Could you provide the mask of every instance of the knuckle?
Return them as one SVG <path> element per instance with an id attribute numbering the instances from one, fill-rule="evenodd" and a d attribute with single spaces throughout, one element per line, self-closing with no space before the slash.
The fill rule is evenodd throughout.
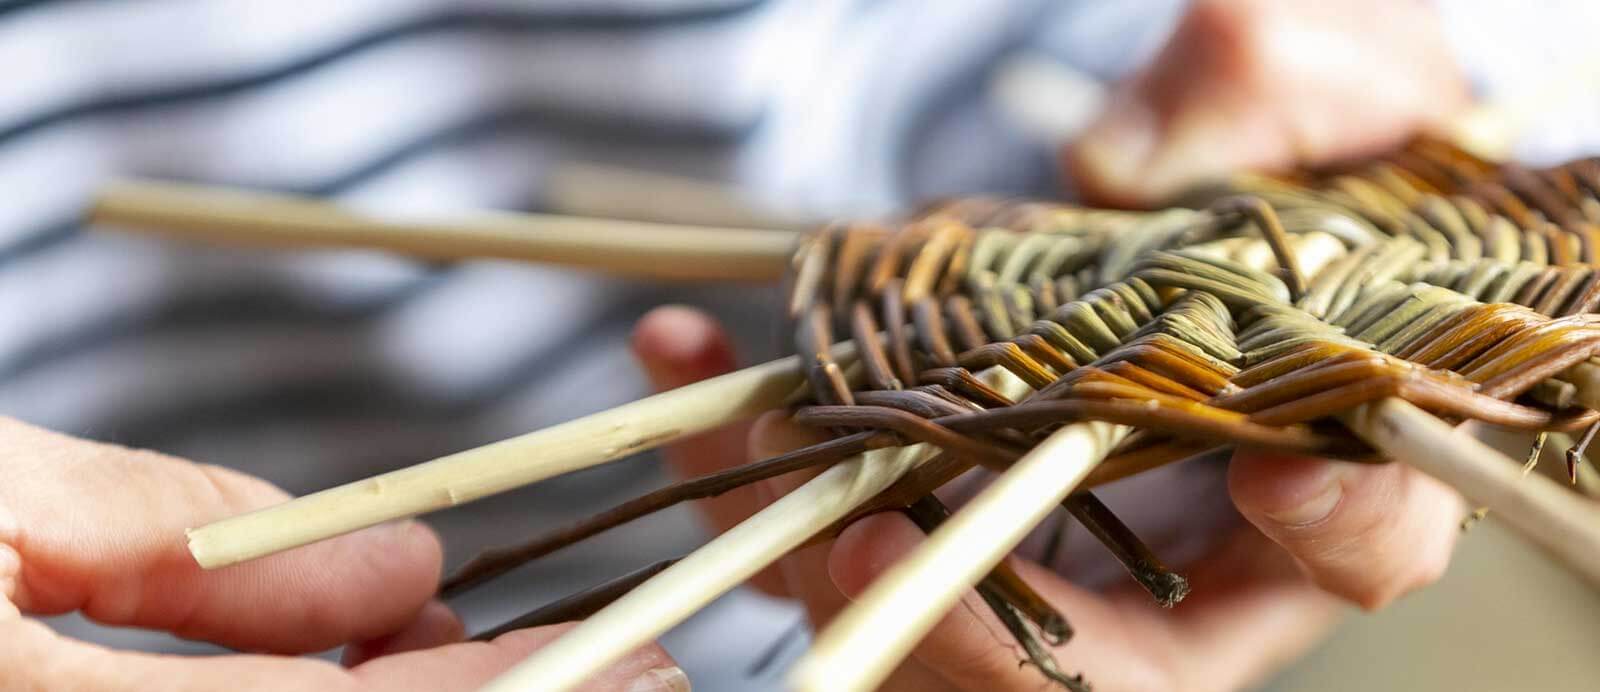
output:
<path id="1" fill-rule="evenodd" d="M 1341 596 L 1368 612 L 1381 610 L 1405 595 L 1428 586 L 1440 580 L 1448 568 L 1449 556 L 1446 550 L 1429 548 L 1417 552 L 1413 543 L 1390 540 L 1384 548 L 1352 551 L 1339 566 L 1317 580 L 1324 589 Z"/>
<path id="2" fill-rule="evenodd" d="M 1449 567 L 1449 557 L 1441 553 L 1436 553 L 1418 562 L 1413 581 L 1414 587 L 1419 588 L 1431 585 L 1441 580 Z"/>
<path id="3" fill-rule="evenodd" d="M 1402 594 L 1402 590 L 1390 584 L 1378 583 L 1368 585 L 1352 593 L 1341 594 L 1365 612 L 1372 613 L 1380 611 L 1386 607 Z"/>
<path id="4" fill-rule="evenodd" d="M 1190 27 L 1216 45 L 1221 46 L 1233 45 L 1248 51 L 1255 51 L 1269 32 L 1269 25 L 1274 22 L 1275 3 L 1258 0 L 1202 0 L 1193 5 L 1186 17 L 1186 28 Z"/>

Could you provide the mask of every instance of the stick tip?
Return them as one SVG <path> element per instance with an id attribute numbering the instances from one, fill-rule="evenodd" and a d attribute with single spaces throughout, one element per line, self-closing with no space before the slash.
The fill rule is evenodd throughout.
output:
<path id="1" fill-rule="evenodd" d="M 1155 592 L 1158 604 L 1164 608 L 1172 608 L 1187 597 L 1191 590 L 1189 582 L 1181 575 L 1174 572 L 1164 572 L 1157 577 L 1157 582 L 1161 587 Z"/>
<path id="2" fill-rule="evenodd" d="M 204 570 L 213 570 L 230 565 L 237 561 L 220 554 L 207 539 L 206 526 L 185 529 L 186 544 L 189 552 L 198 565 Z"/>
<path id="3" fill-rule="evenodd" d="M 119 209 L 126 201 L 137 198 L 145 187 L 135 181 L 127 179 L 114 179 L 103 184 L 97 188 L 83 211 L 83 217 L 89 224 L 112 223 L 117 221 Z"/>

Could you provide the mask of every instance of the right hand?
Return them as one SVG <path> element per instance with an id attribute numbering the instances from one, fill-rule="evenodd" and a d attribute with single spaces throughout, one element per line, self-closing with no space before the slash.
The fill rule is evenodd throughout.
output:
<path id="1" fill-rule="evenodd" d="M 1233 504 L 1250 522 L 1208 557 L 1182 568 L 1194 592 L 1173 610 L 1162 609 L 1133 584 L 1096 593 L 1028 560 L 1012 557 L 1017 571 L 1071 620 L 1079 635 L 1056 652 L 1065 671 L 1082 671 L 1098 690 L 1230 691 L 1257 682 L 1319 641 L 1341 614 L 1340 599 L 1372 609 L 1437 578 L 1447 563 L 1464 507 L 1452 490 L 1407 467 L 1254 456 L 1235 458 L 1228 471 Z M 796 551 L 751 581 L 761 591 L 802 601 L 814 627 L 822 627 L 874 579 L 923 540 L 923 533 L 900 513 L 886 512 L 857 521 L 832 541 Z M 886 690 L 1037 691 L 1044 681 L 1035 669 L 1019 666 L 1019 653 L 1004 629 L 973 591 L 935 626 L 889 680 Z M 733 370 L 736 361 L 723 330 L 711 317 L 685 307 L 661 307 L 646 316 L 636 329 L 633 349 L 658 389 L 670 389 Z M 691 438 L 667 450 L 666 457 L 683 477 L 706 474 L 824 440 L 819 432 L 790 423 L 784 412 L 771 412 L 749 426 L 736 426 Z M 715 530 L 722 532 L 821 472 L 813 469 L 763 481 L 699 503 Z"/>

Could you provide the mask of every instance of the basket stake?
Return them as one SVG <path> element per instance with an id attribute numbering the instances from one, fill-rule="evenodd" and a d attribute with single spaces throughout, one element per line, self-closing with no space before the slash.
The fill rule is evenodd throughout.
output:
<path id="1" fill-rule="evenodd" d="M 189 551 L 203 568 L 214 569 L 275 553 L 377 524 L 450 507 L 583 468 L 610 462 L 782 406 L 804 381 L 800 358 L 791 356 L 675 389 L 552 427 L 304 496 L 187 531 Z M 833 356 L 843 362 L 854 358 L 853 344 L 836 345 Z"/>
<path id="2" fill-rule="evenodd" d="M 1048 513 L 1055 508 L 1130 429 L 1101 421 L 1066 425 L 1044 440 L 933 533 L 916 550 L 885 573 L 831 622 L 815 641 L 810 651 L 796 664 L 788 679 L 792 690 L 873 690 L 956 601 L 1003 559 Z"/>
<path id="3" fill-rule="evenodd" d="M 128 179 L 101 188 L 88 215 L 91 223 L 162 236 L 222 244 L 279 247 L 334 247 L 385 250 L 429 260 L 492 258 L 554 263 L 636 278 L 711 281 L 776 281 L 784 275 L 801 234 L 795 231 L 718 228 L 541 214 L 481 211 L 443 218 L 387 217 L 322 200 L 252 190 Z"/>

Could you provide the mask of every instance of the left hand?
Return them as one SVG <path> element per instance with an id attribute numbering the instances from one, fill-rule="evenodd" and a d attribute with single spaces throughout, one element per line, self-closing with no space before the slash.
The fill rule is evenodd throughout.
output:
<path id="1" fill-rule="evenodd" d="M 72 438 L 0 417 L 0 690 L 311 690 L 317 692 L 368 690 L 475 690 L 568 627 L 563 625 L 510 632 L 490 642 L 464 643 L 462 622 L 432 597 L 441 569 L 441 546 L 432 531 L 416 521 L 385 524 L 300 549 L 215 571 L 202 571 L 184 547 L 183 529 L 283 501 L 289 496 L 264 481 L 223 468 Z M 31 616 L 75 612 L 106 625 L 160 630 L 253 653 L 221 656 L 182 657 L 113 650 L 60 636 Z M 688 684 L 665 652 L 651 644 L 591 679 L 584 689 L 682 690 Z M 325 650 L 345 644 L 345 666 L 291 655 Z"/>

